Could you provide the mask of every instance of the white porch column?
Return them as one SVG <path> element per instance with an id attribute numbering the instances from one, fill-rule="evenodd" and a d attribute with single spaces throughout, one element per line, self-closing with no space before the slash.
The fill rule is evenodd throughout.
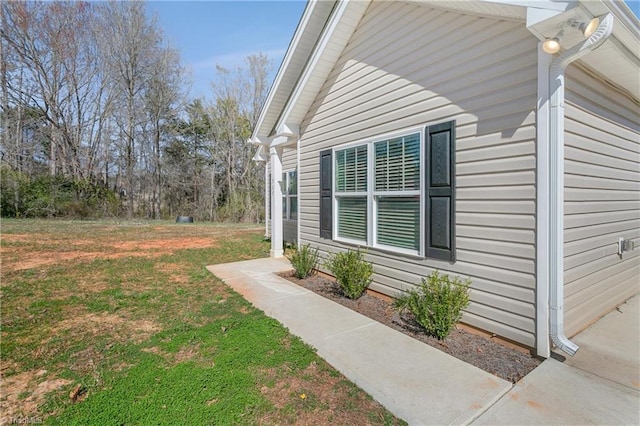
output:
<path id="1" fill-rule="evenodd" d="M 281 184 L 282 176 L 282 147 L 270 147 L 271 180 L 271 247 L 270 256 L 275 258 L 283 256 L 283 227 L 282 204 L 282 188 Z"/>
<path id="2" fill-rule="evenodd" d="M 271 213 L 270 206 L 271 202 L 270 197 L 270 193 L 269 186 L 270 188 L 269 169 L 269 163 L 265 160 L 264 166 L 265 188 L 264 192 L 265 202 L 265 237 L 270 237 L 269 233 L 270 211 Z"/>

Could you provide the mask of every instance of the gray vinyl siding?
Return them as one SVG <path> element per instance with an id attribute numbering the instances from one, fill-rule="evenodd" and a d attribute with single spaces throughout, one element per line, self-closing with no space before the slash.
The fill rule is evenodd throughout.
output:
<path id="1" fill-rule="evenodd" d="M 368 249 L 367 258 L 376 264 L 372 289 L 392 295 L 417 283 L 435 268 L 473 279 L 472 301 L 462 321 L 532 347 L 535 343 L 535 129 L 537 40 L 524 28 L 523 22 L 502 21 L 432 9 L 421 5 L 396 2 L 374 2 L 370 6 L 302 123 L 300 187 L 300 216 L 301 242 L 317 246 L 324 257 L 328 251 L 344 250 L 350 246 L 319 237 L 319 154 L 322 150 L 398 130 L 456 120 L 456 149 L 457 195 L 456 200 L 457 260 L 456 264 Z"/>
<path id="2" fill-rule="evenodd" d="M 590 75 L 579 67 L 571 66 L 567 71 L 567 81 L 565 133 L 565 235 L 564 257 L 565 275 L 565 330 L 569 336 L 577 333 L 630 297 L 640 292 L 640 146 L 639 105 L 629 97 Z M 617 253 L 618 237 L 634 240 L 636 250 L 622 254 L 622 259 Z"/>

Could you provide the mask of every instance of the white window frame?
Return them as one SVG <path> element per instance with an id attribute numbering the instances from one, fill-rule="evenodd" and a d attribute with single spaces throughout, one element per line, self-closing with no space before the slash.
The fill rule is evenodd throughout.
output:
<path id="1" fill-rule="evenodd" d="M 370 164 L 370 150 L 368 144 L 363 141 L 349 143 L 332 149 L 332 177 L 333 199 L 332 203 L 333 233 L 333 239 L 339 241 L 360 246 L 369 244 L 365 241 L 342 237 L 338 237 L 339 224 L 338 217 L 338 199 L 341 197 L 364 197 L 367 201 L 367 219 L 366 223 L 367 229 L 367 240 L 369 239 L 370 225 L 369 217 L 371 217 L 370 208 L 369 192 L 370 186 L 369 176 Z M 337 171 L 336 162 L 337 158 L 336 151 L 357 147 L 363 145 L 367 145 L 367 191 L 341 192 L 337 191 L 336 175 Z"/>
<path id="2" fill-rule="evenodd" d="M 333 230 L 332 239 L 336 241 L 361 246 L 369 247 L 400 254 L 424 257 L 426 251 L 425 244 L 425 187 L 426 183 L 424 178 L 426 161 L 424 153 L 425 135 L 424 126 L 408 128 L 337 146 L 332 148 L 332 186 L 333 190 L 332 205 Z M 375 191 L 375 143 L 394 138 L 419 134 L 419 152 L 420 156 L 419 163 L 420 170 L 419 175 L 419 189 L 408 191 Z M 419 196 L 419 250 L 413 250 L 377 243 L 377 207 L 378 197 L 390 195 L 399 197 L 414 196 Z M 367 191 L 351 192 L 337 192 L 336 177 L 337 170 L 336 165 L 336 152 L 362 145 L 367 145 Z M 367 241 L 362 241 L 338 236 L 339 223 L 338 210 L 338 200 L 341 196 L 366 197 L 367 201 Z"/>
<path id="3" fill-rule="evenodd" d="M 297 169 L 289 169 L 282 172 L 284 176 L 284 180 L 282 182 L 283 209 L 283 220 L 292 221 L 297 221 L 299 216 L 299 202 L 298 195 L 299 191 L 298 186 L 298 178 Z M 291 177 L 290 174 L 296 172 L 296 194 L 294 195 L 290 194 L 289 191 Z M 291 219 L 291 197 L 295 197 L 298 202 L 297 205 L 296 219 Z"/>

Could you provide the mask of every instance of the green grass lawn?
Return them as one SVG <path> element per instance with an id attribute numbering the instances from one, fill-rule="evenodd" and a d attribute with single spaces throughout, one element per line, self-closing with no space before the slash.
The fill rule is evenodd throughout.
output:
<path id="1" fill-rule="evenodd" d="M 55 424 L 137 425 L 156 424 L 392 424 L 402 423 L 318 357 L 314 351 L 275 321 L 254 308 L 205 269 L 206 265 L 268 256 L 269 246 L 263 239 L 263 228 L 240 225 L 176 224 L 165 222 L 85 222 L 30 220 L 2 220 L 0 243 L 2 262 L 1 293 L 1 355 L 2 393 L 0 407 L 4 422 L 32 420 Z"/>

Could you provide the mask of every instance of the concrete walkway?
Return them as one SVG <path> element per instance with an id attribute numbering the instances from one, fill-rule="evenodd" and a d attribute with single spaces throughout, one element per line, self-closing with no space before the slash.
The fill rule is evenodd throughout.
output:
<path id="1" fill-rule="evenodd" d="M 564 362 L 549 358 L 514 386 L 512 390 L 478 419 L 477 424 L 498 425 L 525 424 L 570 425 L 640 425 L 640 313 L 640 296 L 635 296 L 608 314 L 589 328 L 572 339 L 580 348 L 574 357 L 564 358 L 561 353 L 553 355 Z"/>
<path id="2" fill-rule="evenodd" d="M 267 315 L 278 320 L 294 334 L 316 349 L 321 357 L 368 393 L 395 415 L 412 425 L 435 424 L 468 424 L 474 422 L 481 424 L 640 424 L 639 414 L 640 410 L 638 388 L 634 389 L 554 360 L 547 360 L 515 386 L 510 383 L 455 358 L 277 276 L 275 272 L 290 270 L 291 266 L 286 259 L 259 259 L 229 264 L 207 266 L 209 270 Z"/>

